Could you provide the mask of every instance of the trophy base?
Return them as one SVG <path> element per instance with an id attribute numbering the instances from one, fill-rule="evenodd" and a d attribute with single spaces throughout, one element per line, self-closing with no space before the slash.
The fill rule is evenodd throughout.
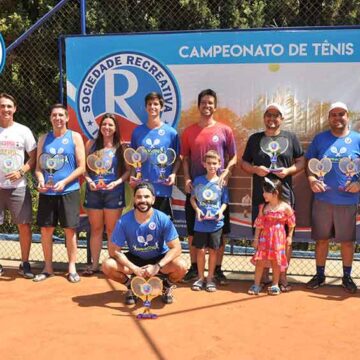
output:
<path id="1" fill-rule="evenodd" d="M 215 220 L 218 218 L 215 216 L 205 216 L 201 218 L 204 220 Z"/>
<path id="2" fill-rule="evenodd" d="M 269 172 L 271 173 L 275 173 L 275 174 L 280 172 L 285 168 L 283 167 L 279 168 L 272 168 L 274 169 L 269 168 Z"/>
<path id="3" fill-rule="evenodd" d="M 135 317 L 140 320 L 145 319 L 157 319 L 158 317 L 158 315 L 157 314 L 149 313 L 141 313 L 143 314 L 139 314 Z"/>

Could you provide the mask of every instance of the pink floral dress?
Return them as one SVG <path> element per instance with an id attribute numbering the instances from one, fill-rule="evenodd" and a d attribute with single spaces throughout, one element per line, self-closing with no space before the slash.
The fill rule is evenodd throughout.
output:
<path id="1" fill-rule="evenodd" d="M 269 260 L 266 266 L 271 267 L 271 260 L 276 260 L 282 271 L 285 271 L 288 266 L 288 262 L 286 256 L 286 237 L 285 224 L 288 224 L 288 227 L 295 227 L 295 215 L 293 211 L 292 214 L 288 215 L 282 210 L 272 211 L 274 210 L 266 210 L 266 212 L 256 218 L 254 225 L 256 227 L 261 228 L 259 239 L 258 248 L 250 261 L 255 265 L 257 260 Z"/>

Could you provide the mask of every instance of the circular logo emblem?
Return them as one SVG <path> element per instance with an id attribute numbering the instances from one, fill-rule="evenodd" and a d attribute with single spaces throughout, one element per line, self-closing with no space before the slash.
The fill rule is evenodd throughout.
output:
<path id="1" fill-rule="evenodd" d="M 348 137 L 346 138 L 345 138 L 344 142 L 347 144 L 351 144 L 352 143 L 352 139 Z"/>
<path id="2" fill-rule="evenodd" d="M 163 129 L 159 129 L 158 134 L 160 136 L 164 136 L 165 134 L 165 130 Z"/>
<path id="3" fill-rule="evenodd" d="M 107 112 L 116 114 L 125 125 L 127 121 L 130 128 L 140 124 L 147 119 L 144 99 L 147 94 L 153 91 L 160 93 L 164 98 L 164 107 L 161 117 L 163 122 L 175 127 L 180 115 L 180 100 L 179 89 L 175 79 L 168 68 L 149 56 L 141 53 L 133 52 L 119 52 L 101 59 L 90 68 L 83 79 L 79 89 L 77 101 L 79 122 L 85 134 L 90 138 L 96 137 L 98 129 L 97 119 Z"/>
<path id="4" fill-rule="evenodd" d="M 219 137 L 216 135 L 214 135 L 212 139 L 213 142 L 216 143 L 219 141 Z"/>
<path id="5" fill-rule="evenodd" d="M 62 144 L 65 145 L 69 143 L 69 140 L 67 138 L 63 138 L 65 139 L 62 139 Z"/>
<path id="6" fill-rule="evenodd" d="M 149 229 L 151 230 L 155 230 L 156 229 L 156 225 L 155 222 L 150 222 L 149 225 Z"/>

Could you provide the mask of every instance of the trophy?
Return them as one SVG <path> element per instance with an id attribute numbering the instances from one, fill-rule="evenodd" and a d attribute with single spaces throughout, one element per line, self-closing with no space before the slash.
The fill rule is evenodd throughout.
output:
<path id="1" fill-rule="evenodd" d="M 95 173 L 98 177 L 98 181 L 96 185 L 97 190 L 98 189 L 104 189 L 106 186 L 105 181 L 104 183 L 103 175 L 106 174 L 111 167 L 112 165 L 112 157 L 103 150 L 98 150 L 91 154 L 87 157 L 87 165 L 89 169 Z"/>
<path id="2" fill-rule="evenodd" d="M 8 155 L 10 154 L 2 154 L 0 157 L 0 168 L 2 172 L 6 175 L 14 171 L 16 171 L 20 169 L 23 163 L 22 158 L 20 155 L 15 153 L 15 154 Z M 9 179 L 5 179 L 4 183 L 1 185 L 6 186 L 7 186 L 11 185 L 11 181 Z"/>
<path id="3" fill-rule="evenodd" d="M 218 209 L 217 204 L 219 201 L 221 194 L 221 189 L 217 183 L 213 183 L 205 185 L 201 184 L 196 186 L 194 192 L 195 192 L 195 196 L 201 206 L 205 207 L 206 212 L 202 218 L 205 220 L 213 220 L 217 219 L 217 215 Z"/>
<path id="4" fill-rule="evenodd" d="M 150 151 L 150 160 L 152 164 L 158 167 L 160 172 L 158 182 L 161 183 L 165 183 L 167 182 L 167 178 L 165 176 L 166 168 L 170 166 L 175 162 L 176 158 L 176 152 L 171 148 L 166 149 L 168 150 L 162 149 L 154 149 Z"/>
<path id="5" fill-rule="evenodd" d="M 138 314 L 137 317 L 139 319 L 155 319 L 159 316 L 150 312 L 151 300 L 158 296 L 162 295 L 163 282 L 160 278 L 156 277 L 152 277 L 146 280 L 142 277 L 136 276 L 131 280 L 131 288 L 134 294 L 138 297 L 143 301 L 144 309 L 143 313 Z"/>
<path id="6" fill-rule="evenodd" d="M 274 173 L 282 171 L 282 166 L 281 168 L 277 167 L 277 159 L 279 155 L 284 153 L 287 149 L 289 144 L 288 139 L 284 137 L 274 137 L 276 138 L 266 136 L 261 139 L 260 143 L 260 147 L 263 152 L 267 154 L 270 158 L 271 164 L 269 168 L 270 172 Z"/>
<path id="7" fill-rule="evenodd" d="M 49 189 L 53 188 L 54 184 L 54 180 L 53 180 L 55 172 L 59 170 L 64 166 L 65 162 L 65 156 L 61 154 L 57 154 L 53 155 L 48 153 L 42 153 L 39 157 L 39 164 L 41 169 L 48 173 L 48 179 L 45 185 L 45 187 Z"/>
<path id="8" fill-rule="evenodd" d="M 346 182 L 344 186 L 340 186 L 339 189 L 340 190 L 344 191 L 347 185 L 349 185 L 351 181 L 353 176 L 359 173 L 360 173 L 360 158 L 357 158 L 353 160 L 349 157 L 345 157 L 340 159 L 339 164 L 339 168 L 346 176 Z"/>
<path id="9" fill-rule="evenodd" d="M 330 189 L 324 182 L 324 178 L 326 174 L 330 172 L 332 168 L 332 163 L 330 159 L 325 157 L 320 160 L 313 158 L 309 160 L 308 165 L 309 170 L 318 177 L 318 180 L 324 184 L 326 190 Z"/>
<path id="10" fill-rule="evenodd" d="M 137 182 L 142 180 L 141 169 L 142 163 L 143 163 L 147 160 L 148 154 L 146 148 L 142 146 L 141 146 L 136 149 L 136 150 L 130 147 L 125 150 L 124 153 L 124 158 L 126 162 L 126 163 L 135 168 L 136 174 L 136 178 Z"/>

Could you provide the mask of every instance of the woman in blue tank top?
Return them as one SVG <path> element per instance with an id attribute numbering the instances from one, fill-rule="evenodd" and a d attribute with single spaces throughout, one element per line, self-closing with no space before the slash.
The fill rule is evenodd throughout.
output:
<path id="1" fill-rule="evenodd" d="M 121 143 L 119 126 L 118 122 L 113 114 L 106 113 L 102 118 L 99 125 L 99 130 L 97 138 L 93 140 L 88 140 L 85 147 L 87 159 L 87 172 L 85 173 L 86 185 L 86 190 L 84 206 L 87 210 L 91 229 L 90 246 L 92 258 L 92 264 L 81 274 L 84 276 L 91 276 L 99 271 L 99 261 L 103 238 L 104 226 L 106 230 L 109 256 L 113 256 L 114 246 L 111 241 L 111 235 L 117 221 L 121 215 L 123 207 L 125 206 L 124 187 L 124 182 L 129 176 L 129 171 L 125 166 L 123 159 L 123 148 Z"/>

